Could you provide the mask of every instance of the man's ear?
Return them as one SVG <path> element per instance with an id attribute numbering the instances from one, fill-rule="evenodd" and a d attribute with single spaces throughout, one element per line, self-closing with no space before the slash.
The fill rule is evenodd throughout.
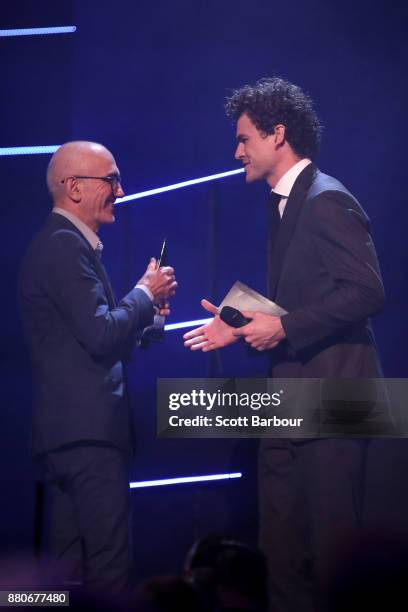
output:
<path id="1" fill-rule="evenodd" d="M 286 129 L 284 125 L 282 124 L 277 124 L 274 129 L 274 133 L 273 134 L 276 146 L 282 146 L 285 142 L 285 133 Z"/>
<path id="2" fill-rule="evenodd" d="M 74 202 L 78 203 L 82 200 L 81 187 L 79 181 L 75 177 L 71 176 L 72 177 L 67 177 L 64 183 L 65 192 L 68 197 Z"/>

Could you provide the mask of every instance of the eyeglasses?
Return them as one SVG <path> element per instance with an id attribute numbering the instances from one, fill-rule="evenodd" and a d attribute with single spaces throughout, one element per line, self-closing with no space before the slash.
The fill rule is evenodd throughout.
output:
<path id="1" fill-rule="evenodd" d="M 63 183 L 69 178 L 84 179 L 95 179 L 102 180 L 106 182 L 110 183 L 113 193 L 116 193 L 118 187 L 121 182 L 121 178 L 119 174 L 112 174 L 104 177 L 98 176 L 87 176 L 73 175 L 65 178 L 60 181 Z"/>

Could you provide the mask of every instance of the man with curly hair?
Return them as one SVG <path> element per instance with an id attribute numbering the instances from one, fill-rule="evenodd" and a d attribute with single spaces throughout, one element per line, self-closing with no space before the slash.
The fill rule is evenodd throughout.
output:
<path id="1" fill-rule="evenodd" d="M 215 315 L 213 322 L 185 334 L 185 345 L 194 350 L 210 351 L 234 343 L 241 337 L 254 349 L 270 352 L 272 378 L 377 378 L 382 374 L 368 317 L 381 310 L 384 303 L 384 291 L 375 249 L 369 231 L 368 217 L 352 194 L 337 180 L 320 172 L 313 162 L 319 150 L 321 127 L 311 100 L 298 86 L 279 78 L 268 78 L 234 91 L 226 104 L 227 115 L 236 123 L 237 148 L 235 156 L 244 166 L 247 183 L 265 179 L 271 190 L 269 205 L 268 296 L 288 312 L 284 316 L 276 317 L 257 312 L 243 312 L 253 320 L 238 331 L 222 322 L 215 306 L 203 299 L 203 306 Z M 282 612 L 297 612 L 317 610 L 321 604 L 318 582 L 334 548 L 361 526 L 363 473 L 368 441 L 360 438 L 265 439 L 261 440 L 259 465 L 260 507 L 260 543 L 268 559 L 273 609 Z"/>

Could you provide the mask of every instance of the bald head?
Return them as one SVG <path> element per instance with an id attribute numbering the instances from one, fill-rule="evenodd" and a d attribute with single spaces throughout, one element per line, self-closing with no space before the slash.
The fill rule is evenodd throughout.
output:
<path id="1" fill-rule="evenodd" d="M 101 224 L 110 224 L 115 221 L 114 212 L 114 206 L 116 198 L 125 196 L 120 181 L 120 173 L 113 156 L 105 147 L 97 143 L 84 141 L 68 142 L 61 146 L 52 157 L 49 164 L 47 174 L 47 184 L 53 200 L 53 206 L 64 210 L 72 214 L 89 226 L 93 231 L 97 232 Z"/>
<path id="2" fill-rule="evenodd" d="M 63 144 L 53 155 L 49 163 L 47 171 L 47 185 L 54 202 L 63 199 L 64 193 L 64 186 L 62 182 L 66 177 L 78 175 L 94 175 L 98 173 L 100 165 L 106 163 L 114 163 L 114 159 L 111 153 L 102 145 L 97 143 L 85 141 L 74 141 Z"/>

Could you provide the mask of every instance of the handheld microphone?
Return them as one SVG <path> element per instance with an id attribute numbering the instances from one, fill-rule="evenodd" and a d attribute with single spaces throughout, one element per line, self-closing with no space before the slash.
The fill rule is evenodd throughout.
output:
<path id="1" fill-rule="evenodd" d="M 237 309 L 227 305 L 222 308 L 220 315 L 221 320 L 231 327 L 238 328 L 242 327 L 246 325 L 252 321 L 252 318 L 246 317 Z"/>

